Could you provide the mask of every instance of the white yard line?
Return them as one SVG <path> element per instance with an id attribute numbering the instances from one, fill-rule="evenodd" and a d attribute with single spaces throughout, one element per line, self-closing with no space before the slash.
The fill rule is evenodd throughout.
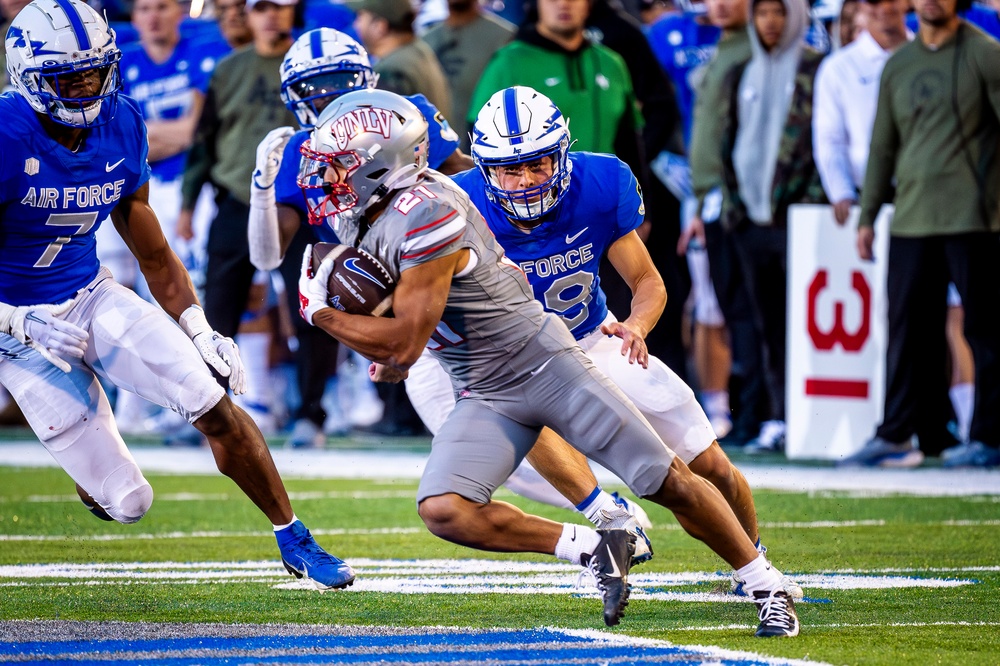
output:
<path id="1" fill-rule="evenodd" d="M 740 468 L 753 488 L 771 489 L 814 493 L 843 492 L 875 497 L 896 494 L 928 496 L 1000 495 L 1000 470 L 948 470 L 937 468 L 924 468 L 908 470 L 874 469 L 842 469 L 793 465 L 765 465 L 753 463 L 739 463 Z M 271 453 L 280 472 L 285 477 L 371 479 L 416 479 L 423 473 L 426 455 L 416 453 L 363 450 L 295 450 L 273 449 Z M 183 449 L 151 446 L 135 446 L 131 450 L 140 467 L 147 472 L 198 474 L 218 474 L 215 462 L 209 450 L 202 448 Z M 0 465 L 31 467 L 53 467 L 55 463 L 39 442 L 0 442 Z M 602 483 L 621 483 L 606 470 L 595 467 L 595 474 Z"/>

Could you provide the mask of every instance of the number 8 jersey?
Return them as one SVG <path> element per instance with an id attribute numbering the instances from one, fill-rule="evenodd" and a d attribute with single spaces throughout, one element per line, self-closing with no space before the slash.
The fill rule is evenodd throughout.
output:
<path id="1" fill-rule="evenodd" d="M 113 121 L 85 130 L 82 146 L 74 153 L 51 138 L 43 128 L 36 113 L 19 94 L 10 92 L 0 95 L 0 249 L 0 301 L 16 306 L 63 302 L 92 281 L 99 269 L 95 239 L 96 230 L 122 198 L 131 195 L 149 179 L 148 146 L 144 125 L 135 102 L 121 94 Z M 112 112 L 112 105 L 104 105 L 101 114 Z"/>
<path id="2" fill-rule="evenodd" d="M 583 152 L 569 153 L 572 178 L 568 193 L 553 211 L 546 214 L 539 225 L 528 232 L 518 228 L 508 219 L 503 209 L 488 199 L 483 175 L 477 168 L 452 176 L 483 216 L 508 258 L 514 261 L 526 275 L 536 298 L 547 310 L 561 317 L 578 341 L 600 326 L 608 314 L 605 293 L 601 290 L 598 272 L 601 257 L 613 243 L 642 224 L 645 212 L 638 182 L 627 165 L 614 156 Z"/>

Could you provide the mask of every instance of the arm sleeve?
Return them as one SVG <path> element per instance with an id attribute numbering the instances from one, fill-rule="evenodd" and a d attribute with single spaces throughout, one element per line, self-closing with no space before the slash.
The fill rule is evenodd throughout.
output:
<path id="1" fill-rule="evenodd" d="M 877 106 L 864 185 L 862 191 L 861 212 L 858 227 L 873 226 L 882 204 L 891 197 L 896 155 L 899 143 L 898 130 L 894 121 L 894 114 L 892 106 L 892 75 L 884 70 L 881 79 Z"/>
<path id="2" fill-rule="evenodd" d="M 825 191 L 829 201 L 835 203 L 842 200 L 852 200 L 856 198 L 856 187 L 853 181 L 849 153 L 849 136 L 847 131 L 845 110 L 842 104 L 844 91 L 837 86 L 838 73 L 829 67 L 829 58 L 820 65 L 815 84 L 813 126 L 813 148 L 816 165 Z"/>
<path id="3" fill-rule="evenodd" d="M 215 151 L 216 132 L 219 124 L 215 91 L 214 87 L 210 86 L 205 101 L 195 132 L 193 144 L 187 155 L 182 182 L 182 209 L 193 209 L 203 185 L 210 181 L 210 170 L 216 160 Z"/>

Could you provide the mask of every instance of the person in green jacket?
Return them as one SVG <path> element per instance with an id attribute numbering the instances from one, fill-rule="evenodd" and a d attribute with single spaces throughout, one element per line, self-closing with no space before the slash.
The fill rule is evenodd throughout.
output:
<path id="1" fill-rule="evenodd" d="M 1000 160 L 997 153 L 1000 129 L 1000 44 L 958 16 L 957 0 L 915 0 L 919 26 L 917 38 L 899 49 L 888 61 L 882 75 L 871 146 L 862 197 L 857 243 L 861 259 L 881 260 L 873 256 L 874 222 L 883 203 L 894 199 L 895 213 L 890 228 L 888 267 L 888 337 L 884 418 L 864 450 L 907 451 L 915 434 L 925 454 L 941 454 L 946 466 L 1000 467 L 1000 225 Z M 948 433 L 948 376 L 944 369 L 947 350 L 945 338 L 946 298 L 949 279 L 955 284 L 965 308 L 964 332 L 974 354 L 976 398 L 968 442 L 942 451 L 953 440 Z"/>
<path id="2" fill-rule="evenodd" d="M 632 155 L 639 155 L 638 134 L 642 123 L 628 70 L 622 57 L 608 48 L 590 41 L 584 29 L 590 9 L 589 0 L 538 0 L 538 22 L 527 22 L 520 28 L 514 41 L 499 50 L 486 67 L 471 100 L 469 124 L 475 124 L 475 115 L 496 91 L 516 85 L 530 86 L 548 96 L 570 121 L 575 141 L 572 149 L 614 154 L 634 168 Z"/>

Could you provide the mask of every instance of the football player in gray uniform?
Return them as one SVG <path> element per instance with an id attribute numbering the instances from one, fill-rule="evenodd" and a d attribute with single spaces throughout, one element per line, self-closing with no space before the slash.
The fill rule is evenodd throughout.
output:
<path id="1" fill-rule="evenodd" d="M 303 151 L 299 181 L 314 219 L 330 221 L 341 241 L 363 249 L 380 260 L 396 281 L 393 317 L 353 316 L 327 306 L 327 282 L 334 261 L 312 265 L 311 248 L 305 253 L 299 286 L 302 317 L 374 362 L 373 378 L 400 382 L 426 346 L 450 373 L 457 403 L 436 436 L 417 494 L 419 515 L 433 534 L 451 542 L 489 551 L 546 553 L 582 565 L 592 573 L 603 599 L 605 623 L 618 624 L 629 598 L 628 575 L 636 537 L 623 529 L 596 530 L 530 515 L 507 503 L 492 500 L 492 494 L 521 461 L 543 427 L 551 428 L 585 455 L 616 474 L 636 493 L 671 510 L 683 528 L 735 568 L 758 607 L 758 636 L 795 636 L 800 629 L 793 602 L 782 588 L 781 574 L 757 551 L 723 496 L 711 483 L 696 475 L 666 446 L 636 408 L 613 383 L 596 369 L 558 317 L 543 310 L 520 269 L 506 257 L 475 206 L 452 181 L 427 167 L 427 123 L 413 104 L 388 91 L 366 90 L 344 94 L 325 110 Z"/>

